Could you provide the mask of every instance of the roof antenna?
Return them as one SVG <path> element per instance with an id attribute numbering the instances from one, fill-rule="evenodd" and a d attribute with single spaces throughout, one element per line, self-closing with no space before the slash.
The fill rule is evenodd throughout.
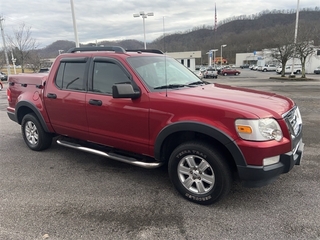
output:
<path id="1" fill-rule="evenodd" d="M 166 98 L 168 95 L 168 88 L 167 73 L 166 58 L 167 54 L 166 54 L 165 39 L 165 30 L 164 15 L 163 17 L 163 47 L 165 55 L 165 83 L 167 87 L 166 88 Z"/>

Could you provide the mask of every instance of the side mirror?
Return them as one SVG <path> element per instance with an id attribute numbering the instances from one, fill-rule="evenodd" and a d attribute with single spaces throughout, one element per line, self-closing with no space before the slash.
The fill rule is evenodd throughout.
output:
<path id="1" fill-rule="evenodd" d="M 130 83 L 120 83 L 118 84 L 114 84 L 112 87 L 112 92 L 113 98 L 130 98 L 135 99 L 140 97 L 141 95 L 141 94 L 140 90 L 135 91 Z"/>

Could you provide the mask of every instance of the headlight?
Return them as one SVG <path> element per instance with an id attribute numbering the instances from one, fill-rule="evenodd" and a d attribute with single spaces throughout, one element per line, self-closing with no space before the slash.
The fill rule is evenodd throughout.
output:
<path id="1" fill-rule="evenodd" d="M 267 118 L 263 119 L 252 120 L 246 119 L 239 119 L 235 121 L 236 130 L 241 138 L 246 140 L 259 141 L 263 141 L 272 140 L 281 141 L 283 137 L 283 135 L 280 127 L 278 123 L 275 119 L 271 118 Z"/>

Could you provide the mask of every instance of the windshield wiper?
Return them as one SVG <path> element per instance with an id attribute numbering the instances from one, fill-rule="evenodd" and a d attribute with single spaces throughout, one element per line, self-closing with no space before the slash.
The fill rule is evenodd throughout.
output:
<path id="1" fill-rule="evenodd" d="M 191 87 L 191 86 L 183 84 L 170 84 L 168 85 L 164 85 L 153 88 L 155 89 L 159 89 L 174 88 L 189 87 Z"/>
<path id="2" fill-rule="evenodd" d="M 195 82 L 190 83 L 187 85 L 197 85 L 206 84 L 206 82 L 202 81 L 197 81 Z"/>

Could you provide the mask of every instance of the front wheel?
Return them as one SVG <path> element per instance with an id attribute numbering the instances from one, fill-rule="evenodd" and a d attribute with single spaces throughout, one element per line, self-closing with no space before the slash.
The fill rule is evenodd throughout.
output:
<path id="1" fill-rule="evenodd" d="M 173 151 L 170 157 L 168 166 L 170 179 L 177 190 L 182 196 L 188 200 L 199 204 L 206 205 L 214 203 L 218 201 L 226 195 L 230 190 L 232 182 L 232 177 L 231 172 L 222 155 L 215 149 L 204 143 L 193 142 L 189 142 L 180 145 Z"/>
<path id="2" fill-rule="evenodd" d="M 227 76 L 227 73 L 222 74 L 225 76 Z"/>
<path id="3" fill-rule="evenodd" d="M 50 147 L 52 142 L 52 135 L 49 133 L 45 132 L 42 126 L 34 114 L 26 114 L 22 120 L 21 127 L 23 137 L 25 142 L 29 148 L 36 151 L 40 151 L 46 149 Z"/>

